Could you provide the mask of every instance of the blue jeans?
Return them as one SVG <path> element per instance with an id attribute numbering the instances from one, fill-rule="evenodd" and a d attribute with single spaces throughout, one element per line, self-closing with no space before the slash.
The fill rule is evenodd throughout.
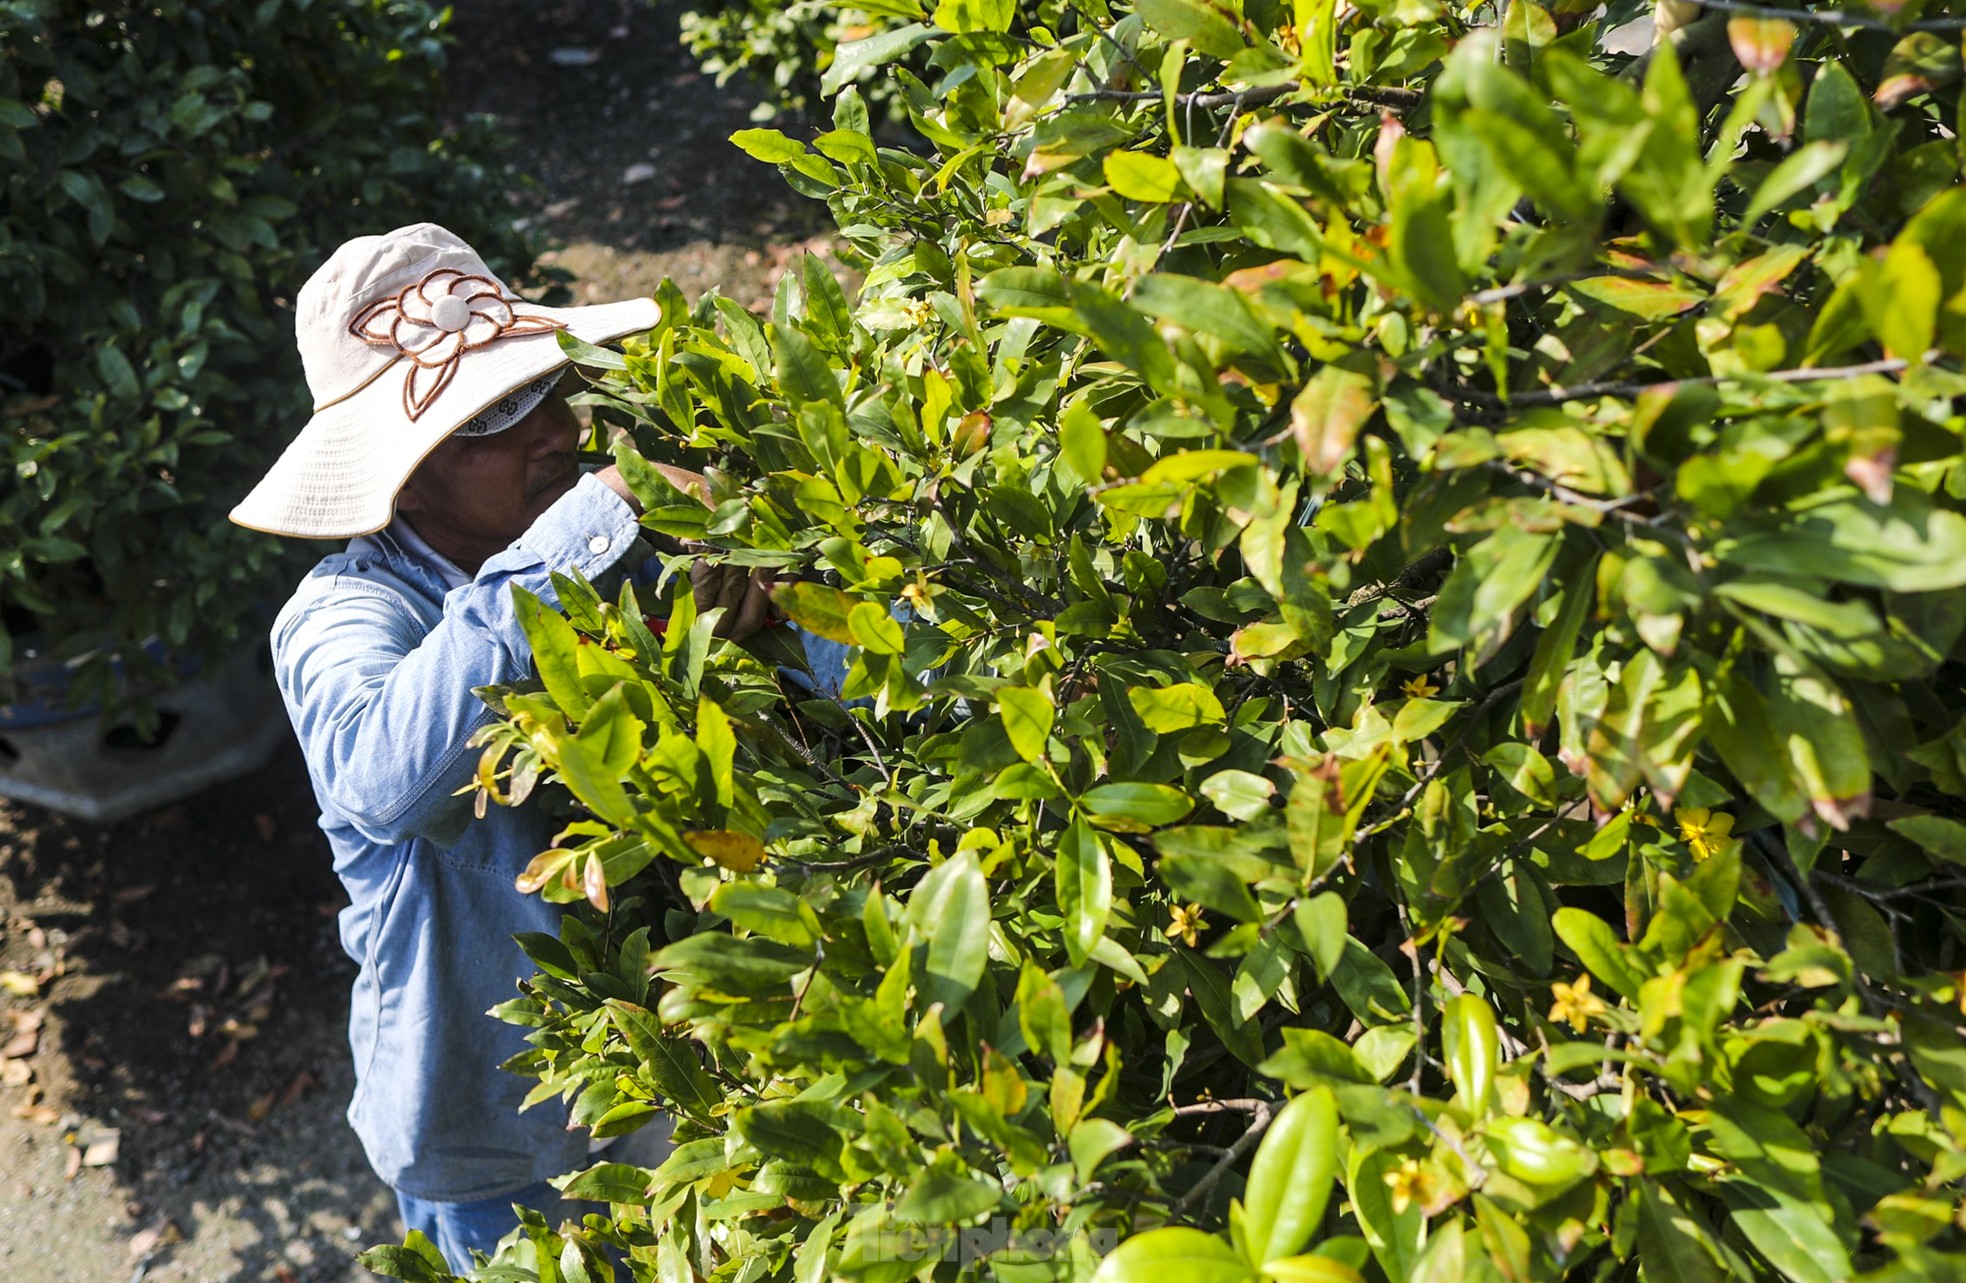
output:
<path id="1" fill-rule="evenodd" d="M 439 1249 L 453 1272 L 462 1274 L 473 1266 L 472 1249 L 490 1255 L 498 1241 L 519 1224 L 512 1210 L 514 1203 L 540 1211 L 550 1224 L 557 1224 L 562 1217 L 573 1214 L 571 1204 L 563 1205 L 560 1192 L 544 1181 L 508 1193 L 470 1202 L 435 1202 L 396 1192 L 397 1205 L 406 1230 L 419 1230 Z"/>

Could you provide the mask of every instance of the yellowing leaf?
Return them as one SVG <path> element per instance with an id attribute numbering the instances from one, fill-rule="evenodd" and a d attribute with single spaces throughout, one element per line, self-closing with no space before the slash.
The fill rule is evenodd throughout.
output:
<path id="1" fill-rule="evenodd" d="M 747 834 L 728 830 L 696 830 L 685 833 L 684 838 L 692 848 L 724 868 L 737 872 L 748 872 L 756 868 L 766 855 L 765 847 L 755 838 Z"/>
<path id="2" fill-rule="evenodd" d="M 798 626 L 817 636 L 845 644 L 856 644 L 856 639 L 848 621 L 855 599 L 837 589 L 821 584 L 803 581 L 779 585 L 772 593 L 773 602 Z"/>
<path id="3" fill-rule="evenodd" d="M 596 910 L 605 913 L 609 910 L 608 888 L 603 864 L 597 852 L 589 852 L 583 870 L 582 881 L 583 894 Z"/>
<path id="4" fill-rule="evenodd" d="M 1647 320 L 1660 320 L 1675 316 L 1701 303 L 1707 297 L 1703 292 L 1666 282 L 1604 276 L 1572 283 L 1567 288 L 1586 297 Z"/>
<path id="5" fill-rule="evenodd" d="M 1325 476 L 1337 471 L 1350 456 L 1360 429 L 1378 406 L 1374 387 L 1368 376 L 1329 365 L 1322 367 L 1292 402 L 1291 425 L 1307 469 L 1314 475 Z"/>

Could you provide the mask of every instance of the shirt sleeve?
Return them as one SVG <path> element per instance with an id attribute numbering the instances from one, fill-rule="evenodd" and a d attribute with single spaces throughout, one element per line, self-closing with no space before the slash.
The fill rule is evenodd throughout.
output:
<path id="1" fill-rule="evenodd" d="M 472 779 L 477 755 L 467 741 L 492 716 L 472 688 L 527 679 L 533 672 L 532 656 L 511 597 L 515 583 L 557 607 L 550 573 L 578 570 L 592 580 L 610 569 L 633 549 L 639 530 L 634 510 L 597 477 L 587 476 L 538 518 L 518 541 L 483 564 L 474 580 L 447 593 L 438 622 L 428 629 L 402 595 L 352 572 L 276 624 L 273 645 L 276 675 L 302 746 L 328 804 L 370 841 L 392 844 L 420 836 L 447 846 L 460 836 L 470 815 L 468 799 L 453 796 Z"/>

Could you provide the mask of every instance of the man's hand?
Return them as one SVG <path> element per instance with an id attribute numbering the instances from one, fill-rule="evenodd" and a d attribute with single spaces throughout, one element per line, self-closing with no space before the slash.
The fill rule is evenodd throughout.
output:
<path id="1" fill-rule="evenodd" d="M 742 567 L 714 565 L 698 559 L 689 570 L 695 604 L 699 614 L 721 607 L 726 611 L 713 631 L 716 637 L 740 640 L 756 632 L 772 619 L 771 590 L 775 583 L 765 571 L 747 571 Z M 699 473 L 661 463 L 652 464 L 673 486 L 709 506 L 709 487 L 706 479 Z M 616 466 L 611 464 L 595 474 L 639 513 L 643 510 Z M 681 542 L 674 544 L 681 551 L 702 551 L 706 546 Z M 671 541 L 657 539 L 658 544 L 667 547 Z"/>
<path id="2" fill-rule="evenodd" d="M 726 610 L 713 632 L 715 636 L 739 641 L 763 628 L 772 616 L 771 590 L 775 584 L 767 571 L 750 571 L 738 566 L 715 565 L 698 559 L 690 568 L 690 579 L 698 613 L 721 607 Z"/>

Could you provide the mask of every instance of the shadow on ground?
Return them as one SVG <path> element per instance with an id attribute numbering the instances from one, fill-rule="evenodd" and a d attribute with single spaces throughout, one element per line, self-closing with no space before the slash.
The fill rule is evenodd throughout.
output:
<path id="1" fill-rule="evenodd" d="M 0 1103 L 0 1277 L 325 1280 L 367 1278 L 351 1261 L 356 1250 L 396 1235 L 393 1202 L 371 1173 L 342 1115 L 354 1084 L 344 1032 L 352 967 L 337 944 L 333 914 L 342 905 L 297 750 L 288 743 L 269 767 L 173 806 L 105 829 L 69 821 L 32 807 L 0 803 L 0 982 L 4 982 Z"/>
<path id="2" fill-rule="evenodd" d="M 647 295 L 667 275 L 692 299 L 714 285 L 747 308 L 766 307 L 777 278 L 804 248 L 824 252 L 832 244 L 824 205 L 794 194 L 774 167 L 753 161 L 727 141 L 733 132 L 750 127 L 757 91 L 740 81 L 721 88 L 697 70 L 679 38 L 679 15 L 688 5 L 634 0 L 481 0 L 459 8 L 452 28 L 460 39 L 451 70 L 454 110 L 494 114 L 513 141 L 508 153 L 517 215 L 560 243 L 543 261 L 573 274 L 573 303 Z M 800 122 L 780 120 L 776 126 L 804 137 Z"/>

